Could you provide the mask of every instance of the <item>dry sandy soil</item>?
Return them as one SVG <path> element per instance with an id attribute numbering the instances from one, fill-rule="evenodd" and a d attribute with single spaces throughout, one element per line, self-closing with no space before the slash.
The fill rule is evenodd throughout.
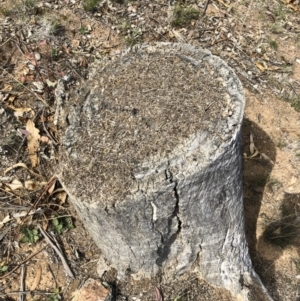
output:
<path id="1" fill-rule="evenodd" d="M 73 292 L 89 278 L 97 278 L 97 262 L 101 255 L 87 233 L 58 183 L 53 179 L 51 170 L 59 148 L 59 139 L 55 124 L 56 87 L 59 79 L 63 77 L 67 82 L 67 90 L 78 89 L 88 79 L 89 65 L 98 60 L 118 54 L 124 49 L 138 43 L 152 43 L 156 41 L 186 42 L 209 50 L 222 58 L 236 71 L 246 89 L 247 103 L 243 128 L 244 178 L 244 196 L 247 237 L 254 267 L 274 300 L 283 301 L 300 300 L 300 115 L 300 12 L 299 0 L 211 0 L 206 10 L 206 0 L 192 1 L 100 1 L 94 6 L 92 1 L 64 0 L 43 1 L 27 0 L 19 1 L 1 0 L 0 8 L 0 213 L 0 300 L 21 300 L 18 293 L 22 288 L 25 300 L 70 300 Z M 111 270 L 102 279 L 110 284 L 108 288 L 118 300 L 160 300 L 155 295 L 155 286 L 163 295 L 165 300 L 234 300 L 230 293 L 212 287 L 194 275 L 169 283 L 160 278 L 149 281 L 134 282 L 130 277 L 124 283 L 117 280 Z M 40 230 L 36 232 L 38 224 L 59 234 L 57 238 L 76 277 L 72 279 L 65 273 L 59 257 L 46 242 Z M 260 300 L 258 296 L 252 296 L 252 300 Z"/>

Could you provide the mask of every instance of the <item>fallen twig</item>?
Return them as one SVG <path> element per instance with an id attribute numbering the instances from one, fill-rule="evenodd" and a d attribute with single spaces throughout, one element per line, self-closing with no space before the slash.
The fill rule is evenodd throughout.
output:
<path id="1" fill-rule="evenodd" d="M 210 0 L 207 0 L 204 8 L 203 15 L 205 15 L 209 4 L 210 2 Z"/>
<path id="2" fill-rule="evenodd" d="M 44 108 L 43 108 L 41 116 L 42 118 L 42 122 L 43 128 L 47 135 L 55 146 L 59 145 L 58 144 L 56 140 L 55 142 L 55 140 L 50 134 L 46 128 L 44 121 L 44 110 L 45 112 Z"/>
<path id="3" fill-rule="evenodd" d="M 156 300 L 159 301 L 163 301 L 163 297 L 160 291 L 156 286 L 155 288 L 155 292 Z"/>
<path id="4" fill-rule="evenodd" d="M 41 265 L 38 265 L 36 269 L 35 268 L 36 273 L 34 281 L 31 286 L 30 289 L 32 291 L 34 291 L 38 286 L 40 282 L 42 273 L 42 269 Z"/>
<path id="5" fill-rule="evenodd" d="M 33 254 L 29 256 L 14 268 L 9 272 L 5 274 L 2 276 L 0 276 L 0 279 L 4 279 L 5 278 L 11 274 L 15 271 L 26 262 L 33 257 L 39 253 L 44 249 L 45 249 L 46 246 L 43 247 L 39 250 Z"/>
<path id="6" fill-rule="evenodd" d="M 15 81 L 23 86 L 25 90 L 26 89 L 28 91 L 44 103 L 45 106 L 49 107 L 49 105 L 44 99 L 34 92 L 28 88 L 21 82 L 13 76 L 12 75 L 8 73 L 7 72 L 6 70 L 1 67 L 2 70 L 8 74 L 7 75 L 9 76 Z"/>
<path id="7" fill-rule="evenodd" d="M 28 209 L 26 216 L 25 214 L 25 219 L 29 214 L 29 213 L 35 209 L 38 203 L 44 195 L 53 184 L 56 180 L 56 177 L 54 176 L 52 176 L 48 182 L 47 185 L 44 186 L 43 190 L 39 196 L 35 201 L 34 203 L 29 210 Z"/>
<path id="8" fill-rule="evenodd" d="M 22 264 L 21 269 L 20 284 L 20 288 L 19 301 L 23 301 L 24 299 L 24 282 L 25 272 L 25 268 L 24 264 Z"/>
<path id="9" fill-rule="evenodd" d="M 58 243 L 57 244 L 57 245 L 54 244 L 48 233 L 44 231 L 40 225 L 38 225 L 38 227 L 45 239 L 51 246 L 60 258 L 62 262 L 63 266 L 65 270 L 65 271 L 69 277 L 74 278 L 75 278 L 75 276 L 66 260 L 60 247 Z"/>

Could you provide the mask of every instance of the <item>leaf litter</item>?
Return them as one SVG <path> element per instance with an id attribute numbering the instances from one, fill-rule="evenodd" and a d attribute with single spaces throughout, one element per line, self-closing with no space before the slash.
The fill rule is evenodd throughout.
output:
<path id="1" fill-rule="evenodd" d="M 54 3 L 34 3 L 31 7 L 17 6 L 9 1 L 1 3 L 1 11 L 11 15 L 2 17 L 0 26 L 1 46 L 0 53 L 2 78 L 0 90 L 0 105 L 6 113 L 0 115 L 0 123 L 5 130 L 5 135 L 1 136 L 0 151 L 2 156 L 1 173 L 9 178 L 9 182 L 1 181 L 0 190 L 1 203 L 0 220 L 2 224 L 1 233 L 6 233 L 2 238 L 0 253 L 9 259 L 4 265 L 8 270 L 1 270 L 2 275 L 15 275 L 4 284 L 7 288 L 16 281 L 15 291 L 19 289 L 19 267 L 17 253 L 30 268 L 31 258 L 40 258 L 32 246 L 27 248 L 35 255 L 27 257 L 25 253 L 13 246 L 18 237 L 18 221 L 4 208 L 15 208 L 14 213 L 19 213 L 18 206 L 30 206 L 30 219 L 25 215 L 18 218 L 36 225 L 38 221 L 42 221 L 44 225 L 49 226 L 48 219 L 58 212 L 64 214 L 69 210 L 65 195 L 60 196 L 60 192 L 56 193 L 59 183 L 47 180 L 52 177 L 51 160 L 55 160 L 55 151 L 50 147 L 49 136 L 59 140 L 52 117 L 55 119 L 53 108 L 57 100 L 56 89 L 60 79 L 67 76 L 65 95 L 60 101 L 67 101 L 69 90 L 76 89 L 83 80 L 87 78 L 89 63 L 117 54 L 130 43 L 160 41 L 183 41 L 208 49 L 228 62 L 242 80 L 245 87 L 260 98 L 261 102 L 265 102 L 264 95 L 272 94 L 293 103 L 300 87 L 299 78 L 295 78 L 291 72 L 300 56 L 288 54 L 283 50 L 284 43 L 297 40 L 299 33 L 298 16 L 299 4 L 296 0 L 267 1 L 262 8 L 260 2 L 250 1 L 210 1 L 204 16 L 200 15 L 208 1 L 199 1 L 197 5 L 189 1 L 185 2 L 199 11 L 200 17 L 180 27 L 173 28 L 171 24 L 174 8 L 163 1 L 152 1 L 120 3 L 116 1 L 100 1 L 93 12 L 85 12 L 78 0 L 63 2 L 58 1 Z M 259 137 L 253 136 L 248 148 L 250 152 L 248 159 L 264 159 L 272 163 L 268 152 L 260 147 Z M 70 257 L 73 258 L 76 249 L 86 250 L 86 254 L 90 253 L 78 238 L 74 246 L 71 230 L 62 235 Z M 215 296 L 197 293 L 197 286 L 187 286 L 186 289 L 194 291 L 193 300 L 218 300 Z M 142 285 L 135 290 L 135 295 L 130 294 L 134 289 L 129 285 L 120 284 L 124 294 L 138 298 L 144 290 Z M 51 30 L 55 24 L 51 24 L 51 9 L 60 19 L 60 29 L 65 28 L 64 32 Z M 46 287 L 43 278 L 53 281 L 54 277 L 47 273 L 45 265 L 39 282 Z M 153 286 L 143 295 L 142 300 L 153 300 Z M 75 280 L 65 293 L 65 297 L 73 291 L 78 283 Z M 88 271 L 78 269 L 75 258 L 73 265 L 84 278 Z M 81 263 L 89 264 L 93 257 L 83 256 Z M 45 109 L 47 118 L 42 122 L 40 117 L 41 108 Z M 12 137 L 15 144 L 1 144 L 8 137 Z M 16 129 L 26 138 L 21 145 Z M 169 300 L 174 300 L 179 294 L 171 295 L 167 293 Z M 83 35 L 79 28 L 88 28 L 88 32 Z M 53 286 L 50 289 L 56 297 L 57 290 Z M 40 209 L 45 210 L 42 214 L 32 214 Z M 279 47 L 272 47 L 271 41 L 275 41 Z M 265 17 L 257 12 L 266 10 Z M 28 31 L 23 28 L 24 23 L 28 23 Z M 62 274 L 59 279 L 62 284 L 65 278 Z M 162 288 L 166 293 L 168 290 L 163 283 Z M 98 250 L 91 248 L 96 255 Z M 123 30 L 119 24 L 125 24 Z M 186 296 L 193 292 L 187 291 Z"/>

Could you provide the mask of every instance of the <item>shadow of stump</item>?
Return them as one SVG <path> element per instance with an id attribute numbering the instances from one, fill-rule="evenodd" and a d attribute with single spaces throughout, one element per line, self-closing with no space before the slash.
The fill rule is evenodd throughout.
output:
<path id="1" fill-rule="evenodd" d="M 274 268 L 273 261 L 269 262 L 262 258 L 257 249 L 258 243 L 256 234 L 257 232 L 257 221 L 261 207 L 263 192 L 272 171 L 273 165 L 270 161 L 263 158 L 255 157 L 253 158 L 245 159 L 243 160 L 244 198 L 245 220 L 245 225 L 246 235 L 249 247 L 250 254 L 254 269 L 258 274 L 274 300 L 278 300 L 278 293 L 276 289 L 275 273 Z M 269 136 L 258 125 L 247 119 L 244 119 L 242 130 L 243 134 L 243 153 L 249 157 L 250 135 L 251 133 L 253 135 L 255 145 L 260 152 L 266 154 L 274 163 L 276 156 L 276 149 L 274 144 Z M 264 269 L 268 269 L 267 277 Z"/>

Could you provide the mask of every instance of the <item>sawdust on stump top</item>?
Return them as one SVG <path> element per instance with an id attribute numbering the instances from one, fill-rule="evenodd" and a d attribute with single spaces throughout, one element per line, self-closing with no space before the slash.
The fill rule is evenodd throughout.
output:
<path id="1" fill-rule="evenodd" d="M 187 150 L 184 146 L 190 138 L 204 133 L 218 145 L 231 138 L 232 127 L 237 123 L 241 111 L 239 99 L 235 100 L 233 91 L 238 88 L 240 84 L 232 84 L 232 72 L 224 62 L 207 51 L 199 50 L 187 45 L 164 43 L 157 46 L 148 46 L 136 47 L 112 61 L 105 61 L 93 68 L 91 78 L 79 96 L 80 110 L 75 111 L 75 121 L 66 130 L 63 143 L 69 154 L 68 162 L 62 162 L 64 183 L 68 186 L 76 181 L 76 194 L 80 193 L 85 200 L 95 200 L 94 196 L 97 192 L 98 199 L 105 203 L 120 201 L 133 192 L 140 177 L 139 172 L 145 162 L 151 162 L 152 167 L 159 166 L 161 160 L 169 159 Z M 228 120 L 233 120 L 232 125 Z"/>

